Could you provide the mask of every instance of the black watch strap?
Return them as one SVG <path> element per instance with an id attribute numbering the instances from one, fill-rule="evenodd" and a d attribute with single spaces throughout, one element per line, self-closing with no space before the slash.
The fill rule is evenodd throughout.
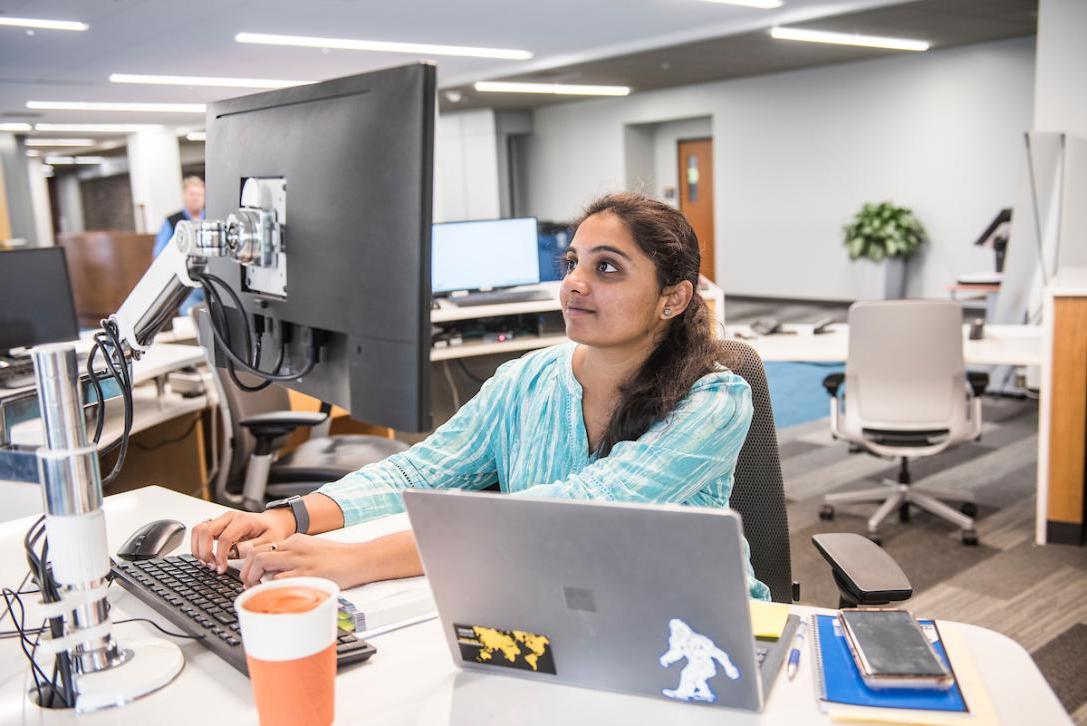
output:
<path id="1" fill-rule="evenodd" d="M 290 507 L 294 516 L 296 523 L 296 532 L 304 534 L 308 532 L 310 523 L 308 510 L 302 497 L 297 495 L 291 497 L 270 502 L 266 505 L 266 509 L 273 509 L 277 508 Z"/>

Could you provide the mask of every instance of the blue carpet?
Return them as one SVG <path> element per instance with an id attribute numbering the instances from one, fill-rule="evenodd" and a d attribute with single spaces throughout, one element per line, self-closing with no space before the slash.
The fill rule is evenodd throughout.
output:
<path id="1" fill-rule="evenodd" d="M 826 417 L 829 409 L 829 398 L 821 382 L 830 373 L 844 371 L 844 363 L 775 362 L 771 361 L 764 364 L 774 413 L 775 424 L 778 429 Z"/>

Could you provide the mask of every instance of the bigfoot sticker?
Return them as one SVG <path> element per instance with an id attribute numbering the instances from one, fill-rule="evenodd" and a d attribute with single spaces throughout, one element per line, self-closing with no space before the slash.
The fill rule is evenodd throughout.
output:
<path id="1" fill-rule="evenodd" d="M 683 620 L 673 619 L 669 622 L 670 631 L 668 651 L 659 657 L 659 664 L 665 668 L 685 658 L 687 662 L 679 674 L 679 683 L 675 689 L 663 689 L 662 693 L 667 697 L 684 701 L 700 701 L 712 703 L 716 701 L 717 697 L 707 682 L 717 674 L 719 664 L 727 677 L 733 680 L 740 678 L 740 673 L 726 653 L 718 648 L 708 637 L 694 632 Z"/>

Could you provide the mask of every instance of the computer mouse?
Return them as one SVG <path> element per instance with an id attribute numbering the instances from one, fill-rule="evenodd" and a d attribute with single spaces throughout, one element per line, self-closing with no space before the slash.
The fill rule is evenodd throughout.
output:
<path id="1" fill-rule="evenodd" d="M 172 550 L 180 544 L 186 530 L 185 525 L 177 520 L 164 519 L 153 521 L 137 529 L 120 547 L 116 556 L 120 559 L 131 561 L 151 559 L 159 557 Z"/>

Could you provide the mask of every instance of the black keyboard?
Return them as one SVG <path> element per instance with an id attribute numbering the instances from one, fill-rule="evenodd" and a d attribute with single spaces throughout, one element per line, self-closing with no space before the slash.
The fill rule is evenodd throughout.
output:
<path id="1" fill-rule="evenodd" d="M 244 674 L 248 675 L 246 660 L 233 601 L 244 589 L 237 571 L 231 568 L 223 574 L 212 571 L 190 554 L 154 559 L 121 563 L 112 567 L 115 581 L 187 634 L 201 636 L 199 642 Z M 366 660 L 377 651 L 373 646 L 352 634 L 340 630 L 337 644 L 337 667 Z"/>
<path id="2" fill-rule="evenodd" d="M 459 307 L 465 307 L 551 300 L 556 299 L 548 290 L 530 289 L 528 290 L 502 290 L 471 293 L 466 295 L 449 298 Z"/>

